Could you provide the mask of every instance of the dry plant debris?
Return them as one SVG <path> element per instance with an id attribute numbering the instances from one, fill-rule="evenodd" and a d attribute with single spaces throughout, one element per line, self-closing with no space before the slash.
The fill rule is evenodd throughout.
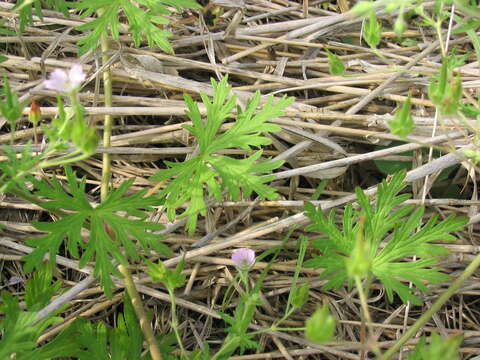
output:
<path id="1" fill-rule="evenodd" d="M 357 287 L 348 284 L 324 290 L 327 279 L 321 277 L 322 270 L 297 264 L 303 238 L 307 260 L 319 252 L 311 244 L 324 235 L 304 231 L 310 220 L 303 211 L 306 201 L 332 212 L 332 222 L 339 224 L 347 205 L 356 202 L 355 186 L 374 198 L 381 180 L 398 170 L 407 170 L 409 207 L 424 207 L 423 224 L 435 214 L 442 220 L 453 214 L 471 218 L 466 227 L 455 229 L 456 241 L 444 245 L 450 252 L 440 263 L 443 273 L 457 278 L 480 250 L 478 237 L 478 196 L 475 163 L 451 152 L 475 141 L 476 117 L 438 116 L 438 108 L 429 96 L 429 83 L 442 67 L 442 54 L 462 61 L 453 69 L 462 86 L 462 104 L 478 108 L 479 64 L 475 54 L 480 48 L 468 34 L 454 31 L 468 15 L 455 1 L 441 1 L 448 15 L 440 25 L 441 40 L 432 27 L 420 26 L 419 15 L 403 8 L 409 19 L 401 37 L 394 32 L 398 13 L 376 8 L 376 21 L 382 24 L 378 46 L 371 48 L 364 39 L 365 19 L 352 13 L 353 1 L 297 0 L 213 0 L 206 8 L 181 11 L 169 6 L 168 25 L 155 25 L 173 34 L 168 41 L 174 53 L 165 52 L 155 43 L 132 37 L 124 13 L 118 13 L 118 36 L 104 37 L 109 46 L 85 51 L 85 33 L 79 30 L 96 17 L 95 12 L 83 17 L 81 11 L 69 8 L 65 12 L 49 10 L 42 1 L 42 16 L 33 12 L 31 22 L 23 23 L 13 1 L 0 3 L 0 60 L 0 71 L 26 108 L 11 135 L 8 120 L 0 116 L 0 145 L 14 141 L 13 150 L 20 154 L 27 149 L 33 156 L 43 150 L 44 124 L 59 115 L 56 92 L 43 86 L 48 74 L 80 64 L 87 77 L 76 95 L 84 108 L 84 115 L 103 137 L 106 117 L 112 121 L 108 140 L 96 148 L 92 155 L 70 164 L 85 187 L 87 203 L 98 205 L 102 200 L 106 157 L 110 163 L 107 191 L 125 191 L 124 180 L 131 180 L 127 195 L 141 190 L 150 195 L 167 188 L 168 182 L 155 182 L 150 178 L 166 168 L 165 161 L 178 164 L 199 154 L 199 143 L 185 125 L 191 125 L 183 95 L 188 94 L 197 104 L 202 119 L 209 112 L 199 95 L 214 97 L 211 77 L 219 81 L 227 75 L 238 105 L 244 110 L 256 91 L 260 92 L 259 104 L 266 104 L 271 94 L 278 100 L 284 95 L 296 98 L 269 122 L 280 129 L 265 135 L 269 140 L 260 156 L 284 161 L 269 180 L 279 197 L 263 200 L 253 194 L 235 199 L 209 197 L 192 235 L 185 230 L 185 217 L 171 223 L 162 206 L 143 207 L 149 222 L 166 226 L 160 233 L 171 252 L 146 254 L 153 264 L 161 260 L 167 270 L 182 264 L 184 280 L 178 287 L 149 277 L 147 264 L 133 260 L 128 267 L 155 335 L 172 333 L 172 295 L 175 300 L 177 328 L 184 347 L 177 347 L 173 354 L 203 349 L 207 342 L 213 354 L 228 337 L 219 310 L 232 316 L 245 290 L 263 280 L 247 331 L 257 333 L 258 348 L 232 354 L 229 359 L 373 359 L 373 344 L 384 354 L 446 290 L 451 283 L 442 282 L 417 295 L 423 300 L 421 306 L 388 299 L 381 282 L 374 280 L 365 309 Z M 117 317 L 127 306 L 122 295 L 125 285 L 117 271 L 112 278 L 112 297 L 107 296 L 94 275 L 94 257 L 82 264 L 61 244 L 53 265 L 53 279 L 60 281 L 62 292 L 40 310 L 40 318 L 68 303 L 68 307 L 57 314 L 62 321 L 44 327 L 37 340 L 38 345 L 50 340 L 79 318 L 116 326 Z M 24 256 L 35 249 L 27 239 L 44 236 L 46 229 L 32 226 L 32 222 L 57 222 L 62 216 L 12 193 L 1 194 L 0 287 L 22 300 L 30 273 L 24 272 Z M 447 338 L 462 332 L 464 340 L 458 348 L 461 359 L 476 359 L 480 354 L 479 278 L 475 271 L 437 312 L 421 327 L 420 336 L 435 333 Z M 323 303 L 336 320 L 336 336 L 321 345 L 305 338 L 301 328 Z M 284 315 L 293 286 L 299 288 L 308 283 L 308 300 L 281 325 L 293 331 L 275 331 L 270 327 Z M 255 263 L 240 282 L 231 255 L 240 248 L 253 249 L 257 255 L 278 248 Z M 66 189 L 73 175 L 58 165 L 35 170 L 32 178 Z M 391 133 L 388 124 L 407 101 L 414 127 L 407 140 Z M 215 155 L 242 160 L 254 153 L 250 148 L 223 148 Z M 36 127 L 27 121 L 31 102 L 38 104 L 42 119 Z M 225 134 L 240 111 L 234 107 L 218 131 Z M 412 350 L 419 338 L 409 339 L 401 351 Z M 118 248 L 117 262 L 132 249 Z M 177 207 L 188 214 L 190 203 L 184 202 Z M 430 11 L 438 2 L 425 2 L 425 11 Z M 81 241 L 88 242 L 89 231 L 83 228 Z"/>

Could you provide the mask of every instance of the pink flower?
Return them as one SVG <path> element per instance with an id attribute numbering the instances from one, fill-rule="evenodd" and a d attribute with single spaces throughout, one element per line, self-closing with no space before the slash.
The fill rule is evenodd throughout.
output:
<path id="1" fill-rule="evenodd" d="M 44 84 L 47 89 L 68 93 L 78 88 L 81 83 L 86 79 L 86 75 L 83 71 L 82 66 L 78 64 L 74 64 L 68 72 L 68 73 L 62 69 L 57 68 L 50 74 L 50 78 L 44 81 Z"/>
<path id="2" fill-rule="evenodd" d="M 255 253 L 253 250 L 246 248 L 241 248 L 234 250 L 232 256 L 232 260 L 236 267 L 242 270 L 246 270 L 253 266 L 255 262 Z"/>

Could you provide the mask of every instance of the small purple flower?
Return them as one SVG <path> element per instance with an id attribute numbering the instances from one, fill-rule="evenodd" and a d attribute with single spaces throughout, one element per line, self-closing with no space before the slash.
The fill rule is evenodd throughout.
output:
<path id="1" fill-rule="evenodd" d="M 238 268 L 242 270 L 246 270 L 253 266 L 255 262 L 255 253 L 253 250 L 246 248 L 240 248 L 235 250 L 234 249 L 232 256 L 232 260 L 235 266 Z"/>
<path id="2" fill-rule="evenodd" d="M 51 74 L 49 79 L 44 81 L 44 86 L 48 89 L 57 91 L 67 93 L 71 92 L 79 87 L 79 85 L 86 79 L 86 75 L 83 71 L 82 66 L 78 64 L 74 64 L 68 72 L 58 68 L 53 70 Z"/>

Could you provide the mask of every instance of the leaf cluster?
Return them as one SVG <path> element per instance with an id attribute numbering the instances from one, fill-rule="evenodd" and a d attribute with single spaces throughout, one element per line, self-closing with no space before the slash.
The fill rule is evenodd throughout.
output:
<path id="1" fill-rule="evenodd" d="M 388 125 L 392 133 L 401 137 L 405 137 L 409 135 L 413 130 L 415 128 L 415 124 L 411 114 L 411 94 L 409 93 L 407 100 L 403 104 L 396 112 L 394 118 L 389 121 Z"/>
<path id="2" fill-rule="evenodd" d="M 187 227 L 191 234 L 195 230 L 198 214 L 205 215 L 206 209 L 204 186 L 208 188 L 208 195 L 221 202 L 223 190 L 226 190 L 233 200 L 238 200 L 243 189 L 243 196 L 249 196 L 254 192 L 264 199 L 274 200 L 277 196 L 276 189 L 265 184 L 273 179 L 269 176 L 259 176 L 255 174 L 266 174 L 282 165 L 283 161 L 269 161 L 259 162 L 263 150 L 257 151 L 250 156 L 240 159 L 218 154 L 224 149 L 239 148 L 250 151 L 252 146 L 259 147 L 270 144 L 271 140 L 261 134 L 280 130 L 279 126 L 267 122 L 271 119 L 282 115 L 282 110 L 292 102 L 293 98 L 284 97 L 276 101 L 271 96 L 259 111 L 256 111 L 261 99 L 259 91 L 248 101 L 245 110 L 238 106 L 235 122 L 220 135 L 221 127 L 231 114 L 236 102 L 236 97 L 230 94 L 230 88 L 226 76 L 218 83 L 212 78 L 214 93 L 213 100 L 202 92 L 201 97 L 207 111 L 207 120 L 203 120 L 198 106 L 189 95 L 184 95 L 188 109 L 187 114 L 193 124 L 183 126 L 194 135 L 198 143 L 199 154 L 194 157 L 181 163 L 165 162 L 169 169 L 161 171 L 152 177 L 152 181 L 170 181 L 167 187 L 159 193 L 164 200 L 169 220 L 174 220 L 176 210 L 186 202 L 189 202 L 189 207 L 181 216 L 189 216 Z"/>
<path id="3" fill-rule="evenodd" d="M 98 45 L 100 38 L 103 34 L 109 33 L 115 41 L 119 39 L 121 23 L 121 18 L 120 14 L 124 14 L 128 22 L 130 32 L 134 43 L 137 48 L 145 38 L 149 47 L 157 46 L 165 52 L 174 52 L 167 39 L 172 34 L 163 28 L 170 22 L 167 16 L 172 13 L 167 6 L 173 7 L 177 9 L 194 8 L 199 8 L 199 5 L 193 0 L 139 0 L 135 2 L 128 0 L 80 0 L 71 6 L 82 12 L 83 17 L 93 16 L 96 12 L 98 16 L 93 20 L 76 28 L 80 31 L 91 31 L 86 37 L 80 40 L 78 44 L 81 46 L 80 53 L 84 53 L 88 50 L 94 50 Z"/>
<path id="4" fill-rule="evenodd" d="M 171 250 L 165 245 L 160 242 L 163 237 L 152 232 L 163 228 L 161 224 L 145 221 L 148 212 L 157 201 L 152 198 L 144 198 L 145 191 L 136 192 L 132 195 L 125 195 L 134 180 L 124 182 L 116 189 L 110 192 L 109 196 L 101 204 L 94 206 L 89 202 L 85 191 L 86 181 L 84 177 L 77 183 L 76 175 L 71 168 L 66 167 L 67 186 L 70 193 L 65 192 L 61 185 L 55 177 L 50 183 L 35 181 L 36 195 L 48 199 L 43 205 L 45 209 L 63 209 L 69 212 L 54 222 L 34 222 L 33 224 L 37 229 L 48 234 L 29 240 L 28 243 L 36 248 L 32 253 L 26 256 L 25 271 L 30 271 L 41 263 L 45 254 L 49 253 L 52 263 L 65 238 L 67 241 L 66 248 L 71 255 L 80 259 L 80 267 L 84 266 L 95 257 L 95 267 L 94 274 L 98 276 L 107 295 L 111 296 L 114 285 L 110 275 L 119 275 L 114 262 L 128 266 L 128 258 L 135 260 L 140 260 L 140 249 L 149 255 L 151 249 L 168 256 L 172 255 Z M 82 237 L 82 230 L 88 230 L 89 234 L 86 238 Z M 123 211 L 126 215 L 118 214 Z"/>
<path id="5" fill-rule="evenodd" d="M 351 205 L 346 206 L 340 230 L 336 224 L 335 214 L 332 210 L 327 218 L 321 208 L 316 208 L 311 204 L 305 205 L 306 215 L 314 222 L 307 227 L 307 231 L 319 231 L 327 236 L 315 241 L 314 246 L 322 252 L 321 256 L 315 255 L 304 265 L 317 268 L 325 268 L 323 274 L 328 280 L 325 289 L 338 288 L 349 280 L 348 267 L 353 265 L 349 262 L 358 249 L 359 237 L 364 243 L 363 248 L 366 252 L 362 261 L 368 261 L 371 275 L 375 276 L 384 285 L 388 300 L 392 302 L 394 293 L 398 294 L 403 302 L 422 303 L 414 293 L 415 289 L 409 288 L 403 281 L 410 281 L 421 291 L 427 291 L 426 283 L 437 284 L 448 280 L 448 276 L 435 267 L 439 256 L 447 254 L 448 250 L 440 245 L 431 244 L 435 241 L 453 241 L 457 239 L 450 232 L 461 230 L 469 219 L 451 216 L 439 222 L 436 213 L 423 225 L 424 208 L 411 205 L 401 205 L 409 198 L 409 194 L 399 194 L 404 187 L 405 172 L 400 172 L 393 176 L 390 181 L 384 181 L 379 185 L 376 200 L 373 204 L 360 188 L 355 189 L 360 210 L 354 210 Z M 414 261 L 413 256 L 417 257 Z"/>
<path id="6" fill-rule="evenodd" d="M 149 274 L 153 281 L 163 283 L 170 292 L 177 288 L 181 287 L 185 284 L 186 280 L 186 275 L 182 273 L 185 264 L 185 260 L 183 259 L 178 263 L 175 270 L 171 270 L 165 266 L 165 264 L 161 261 L 157 264 L 155 264 L 146 259 L 146 261 L 148 268 L 147 273 Z"/>

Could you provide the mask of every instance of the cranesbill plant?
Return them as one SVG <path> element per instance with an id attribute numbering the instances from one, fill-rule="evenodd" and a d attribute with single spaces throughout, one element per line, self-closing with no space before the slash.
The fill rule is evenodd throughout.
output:
<path id="1" fill-rule="evenodd" d="M 439 222 L 436 213 L 423 225 L 424 208 L 403 204 L 411 195 L 398 193 L 405 187 L 405 172 L 399 172 L 389 181 L 383 181 L 379 186 L 376 201 L 372 204 L 370 200 L 360 188 L 356 189 L 360 210 L 354 210 L 351 204 L 345 208 L 341 230 L 337 227 L 333 210 L 327 218 L 321 208 L 316 208 L 310 203 L 305 205 L 306 215 L 314 222 L 307 227 L 307 231 L 319 231 L 327 236 L 314 241 L 314 246 L 321 251 L 322 256 L 314 255 L 313 259 L 306 261 L 305 266 L 325 269 L 322 275 L 328 279 L 324 289 L 339 288 L 346 282 L 358 277 L 371 279 L 373 276 L 380 280 L 385 287 L 387 298 L 391 303 L 394 293 L 399 295 L 404 303 L 410 301 L 414 304 L 421 304 L 421 300 L 415 295 L 415 288 L 410 288 L 401 281 L 411 281 L 420 291 L 427 291 L 427 283 L 436 284 L 446 281 L 450 278 L 436 267 L 438 256 L 447 254 L 448 250 L 440 245 L 431 244 L 435 241 L 453 241 L 457 239 L 450 232 L 462 230 L 469 219 L 451 216 Z M 412 260 L 413 255 L 418 259 Z"/>
<path id="2" fill-rule="evenodd" d="M 260 93 L 258 92 L 252 97 L 244 109 L 237 107 L 235 122 L 221 134 L 221 127 L 229 116 L 233 116 L 232 112 L 236 102 L 236 96 L 230 94 L 231 87 L 227 84 L 227 76 L 218 83 L 212 79 L 214 93 L 213 100 L 202 92 L 201 97 L 207 111 L 207 120 L 203 120 L 198 106 L 189 95 L 184 95 L 188 110 L 187 114 L 193 124 L 184 126 L 198 141 L 199 155 L 180 163 L 164 161 L 169 168 L 153 176 L 150 180 L 159 181 L 171 181 L 159 194 L 163 200 L 170 221 L 175 220 L 176 210 L 186 202 L 189 202 L 189 208 L 180 215 L 189 217 L 186 227 L 191 234 L 195 230 L 198 214 L 206 215 L 205 191 L 219 202 L 225 189 L 234 201 L 239 199 L 242 189 L 244 196 L 249 196 L 254 192 L 264 199 L 275 200 L 278 195 L 275 188 L 266 184 L 274 178 L 270 176 L 261 177 L 256 175 L 268 173 L 282 165 L 283 161 L 259 161 L 263 150 L 257 151 L 251 155 L 241 159 L 220 155 L 220 151 L 232 148 L 239 148 L 250 151 L 252 146 L 257 147 L 270 144 L 271 140 L 261 133 L 280 131 L 279 125 L 267 123 L 271 119 L 282 115 L 282 110 L 292 102 L 293 98 L 284 97 L 276 101 L 271 96 L 259 111 L 256 111 L 260 103 Z"/>

